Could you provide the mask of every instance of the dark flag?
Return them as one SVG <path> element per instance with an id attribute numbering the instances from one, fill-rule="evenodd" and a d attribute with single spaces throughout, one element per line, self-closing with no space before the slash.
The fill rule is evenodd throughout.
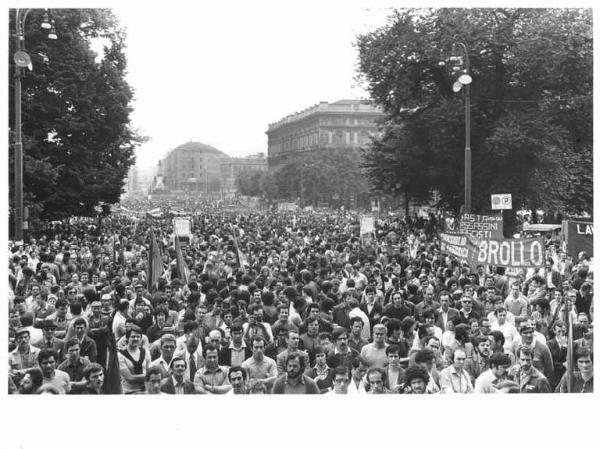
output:
<path id="1" fill-rule="evenodd" d="M 156 285 L 159 279 L 163 273 L 164 268 L 162 262 L 161 250 L 156 240 L 153 230 L 151 228 L 151 239 L 149 252 L 148 259 L 148 277 L 147 275 L 148 291 L 153 294 Z"/>
<path id="2" fill-rule="evenodd" d="M 240 249 L 239 250 L 238 242 L 236 236 L 236 228 L 232 226 L 233 232 L 233 243 L 234 243 L 236 258 L 237 256 L 238 266 L 243 269 L 243 264 L 245 263 L 243 255 Z"/>
<path id="3" fill-rule="evenodd" d="M 108 356 L 106 373 L 102 390 L 102 394 L 122 394 L 121 378 L 120 374 L 116 343 L 114 335 L 111 331 L 106 337 L 108 346 Z"/>
<path id="4" fill-rule="evenodd" d="M 178 236 L 174 236 L 175 242 L 176 260 L 178 275 L 183 282 L 187 285 L 189 281 L 189 270 L 183 258 L 180 241 Z"/>

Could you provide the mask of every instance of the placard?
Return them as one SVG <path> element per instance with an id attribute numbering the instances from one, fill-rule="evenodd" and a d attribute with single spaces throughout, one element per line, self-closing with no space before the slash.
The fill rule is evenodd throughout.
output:
<path id="1" fill-rule="evenodd" d="M 458 234 L 467 235 L 478 238 L 491 239 L 503 239 L 503 219 L 502 214 L 488 214 L 484 215 L 474 214 L 462 214 L 459 224 Z"/>

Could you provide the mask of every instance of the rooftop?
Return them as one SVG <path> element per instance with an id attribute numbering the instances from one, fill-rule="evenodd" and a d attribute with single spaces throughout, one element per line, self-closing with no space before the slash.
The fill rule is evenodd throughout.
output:
<path id="1" fill-rule="evenodd" d="M 361 99 L 343 99 L 332 103 L 325 102 L 323 101 L 298 112 L 288 115 L 277 121 L 268 125 L 269 131 L 284 124 L 299 120 L 312 114 L 319 112 L 338 112 L 342 113 L 347 112 L 364 112 L 369 113 L 382 114 L 383 112 L 378 106 L 374 105 L 373 100 Z"/>

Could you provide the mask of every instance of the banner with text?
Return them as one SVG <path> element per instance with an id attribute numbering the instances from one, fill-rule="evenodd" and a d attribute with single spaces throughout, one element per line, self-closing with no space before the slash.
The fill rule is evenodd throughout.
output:
<path id="1" fill-rule="evenodd" d="M 475 238 L 492 239 L 503 239 L 503 217 L 501 213 L 496 214 L 489 214 L 485 215 L 473 214 L 462 214 L 459 224 L 458 234 L 468 235 Z"/>
<path id="2" fill-rule="evenodd" d="M 566 225 L 567 253 L 576 259 L 579 252 L 584 251 L 591 257 L 593 257 L 593 223 L 591 222 L 575 221 L 569 220 L 563 223 L 563 229 L 565 229 L 565 223 Z"/>
<path id="3" fill-rule="evenodd" d="M 479 264 L 505 267 L 510 268 L 538 268 L 544 265 L 545 248 L 542 239 L 480 239 L 465 235 L 455 235 L 442 233 L 440 237 L 442 253 L 455 256 L 460 260 L 469 263 L 473 268 Z"/>

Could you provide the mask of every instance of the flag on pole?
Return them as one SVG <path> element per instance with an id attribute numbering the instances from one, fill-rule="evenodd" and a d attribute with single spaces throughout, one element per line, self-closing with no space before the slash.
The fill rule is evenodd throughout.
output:
<path id="1" fill-rule="evenodd" d="M 567 363 L 566 372 L 567 392 L 571 393 L 572 384 L 573 362 L 573 329 L 572 322 L 570 314 L 570 308 L 571 304 L 568 295 L 565 299 L 565 319 L 567 331 Z"/>
<path id="2" fill-rule="evenodd" d="M 149 252 L 148 269 L 148 291 L 153 294 L 156 284 L 163 273 L 163 268 L 161 252 L 160 248 L 156 240 L 153 230 L 151 228 L 151 239 Z"/>
<path id="3" fill-rule="evenodd" d="M 175 243 L 176 259 L 178 275 L 181 280 L 187 285 L 189 281 L 189 276 L 190 272 L 184 259 L 182 254 L 180 241 L 177 235 L 174 236 Z"/>
<path id="4" fill-rule="evenodd" d="M 112 239 L 113 258 L 113 263 L 116 264 L 117 262 L 117 257 L 116 244 L 117 238 L 115 234 Z"/>
<path id="5" fill-rule="evenodd" d="M 103 394 L 122 394 L 121 376 L 120 375 L 116 341 L 113 333 L 111 332 L 106 336 L 107 342 L 107 350 L 108 354 L 106 372 L 102 389 Z"/>
<path id="6" fill-rule="evenodd" d="M 233 232 L 233 239 L 235 250 L 236 255 L 238 260 L 238 264 L 240 268 L 243 268 L 245 261 L 242 253 L 240 249 L 239 248 L 237 239 L 236 234 L 236 228 L 232 226 Z"/>

